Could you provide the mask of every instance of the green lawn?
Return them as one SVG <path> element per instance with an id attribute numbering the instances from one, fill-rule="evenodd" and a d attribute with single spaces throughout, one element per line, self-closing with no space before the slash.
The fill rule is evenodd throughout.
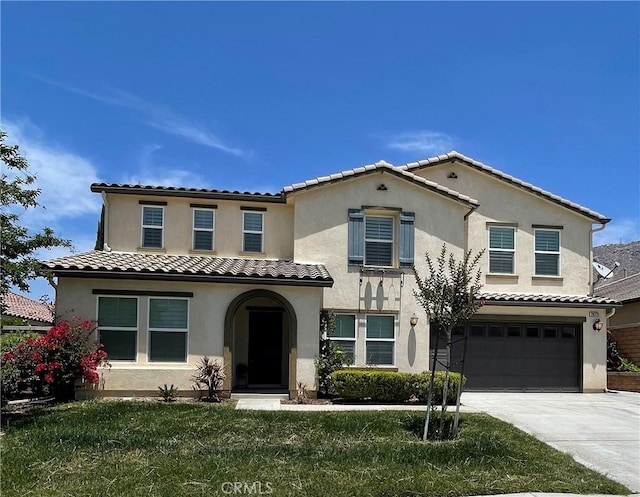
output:
<path id="1" fill-rule="evenodd" d="M 453 496 L 523 492 L 628 493 L 626 488 L 574 462 L 571 458 L 551 448 L 511 426 L 486 415 L 464 414 L 461 435 L 456 441 L 422 443 L 414 432 L 421 423 L 421 412 L 346 412 L 320 413 L 235 411 L 231 405 L 180 404 L 88 401 L 48 408 L 29 420 L 11 424 L 2 438 L 1 496 L 29 496 L 219 496 L 234 495 L 315 496 Z"/>

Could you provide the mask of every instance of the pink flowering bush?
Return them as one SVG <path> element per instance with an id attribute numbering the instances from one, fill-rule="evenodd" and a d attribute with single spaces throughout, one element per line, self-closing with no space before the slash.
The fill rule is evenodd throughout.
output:
<path id="1" fill-rule="evenodd" d="M 45 334 L 37 338 L 30 337 L 12 349 L 2 354 L 2 401 L 20 396 L 24 392 L 30 390 L 33 395 L 52 395 L 60 402 L 74 399 L 74 385 L 77 378 L 92 384 L 97 384 L 99 380 L 98 367 L 107 364 L 107 355 L 102 346 L 94 340 L 95 322 L 75 318 L 69 321 L 61 319 Z"/>

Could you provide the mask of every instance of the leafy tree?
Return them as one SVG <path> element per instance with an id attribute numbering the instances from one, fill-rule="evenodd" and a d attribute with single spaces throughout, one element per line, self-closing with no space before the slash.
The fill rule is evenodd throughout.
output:
<path id="1" fill-rule="evenodd" d="M 46 227 L 40 232 L 33 233 L 20 224 L 20 211 L 40 207 L 37 198 L 41 190 L 34 185 L 36 176 L 29 172 L 27 160 L 19 152 L 18 145 L 7 145 L 5 141 L 6 133 L 0 129 L 0 157 L 3 163 L 0 184 L 0 257 L 2 277 L 0 287 L 0 295 L 4 296 L 12 285 L 26 292 L 29 288 L 28 281 L 47 274 L 42 269 L 41 262 L 32 254 L 39 249 L 49 249 L 55 247 L 71 247 L 71 242 L 56 236 L 51 228 Z"/>
<path id="2" fill-rule="evenodd" d="M 105 212 L 105 208 L 103 204 L 100 217 L 97 227 L 96 242 L 94 248 L 94 250 L 100 251 L 104 250 L 104 228 Z"/>
<path id="3" fill-rule="evenodd" d="M 472 250 L 466 252 L 462 261 L 457 261 L 452 253 L 447 256 L 447 246 L 443 244 L 440 254 L 436 259 L 437 269 L 428 252 L 425 256 L 429 275 L 425 279 L 421 278 L 414 266 L 413 270 L 416 280 L 417 290 L 413 290 L 414 296 L 427 313 L 431 325 L 437 325 L 444 335 L 447 353 L 447 357 L 451 357 L 452 335 L 453 330 L 465 324 L 482 305 L 481 301 L 477 299 L 481 286 L 481 271 L 477 267 L 485 250 L 472 257 Z M 438 332 L 434 351 L 423 439 L 427 440 L 430 417 L 433 385 L 438 351 Z M 445 374 L 440 432 L 443 433 L 444 429 L 448 382 L 451 365 L 449 360 L 445 366 Z M 458 386 L 456 412 L 453 432 L 457 431 L 460 397 L 464 381 L 460 381 Z M 462 361 L 464 362 L 466 351 L 465 341 Z"/>

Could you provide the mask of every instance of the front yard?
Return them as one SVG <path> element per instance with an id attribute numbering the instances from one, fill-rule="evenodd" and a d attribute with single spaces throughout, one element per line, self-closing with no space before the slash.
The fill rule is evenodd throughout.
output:
<path id="1" fill-rule="evenodd" d="M 230 405 L 210 405 L 179 403 L 87 401 L 47 408 L 36 416 L 3 426 L 0 493 L 3 497 L 22 496 L 190 496 L 235 495 L 313 496 L 455 496 L 523 492 L 628 493 L 624 487 L 574 462 L 571 458 L 511 426 L 486 415 L 464 414 L 461 435 L 456 441 L 422 443 L 416 433 L 421 424 L 422 412 L 350 412 L 316 413 L 237 411 Z"/>

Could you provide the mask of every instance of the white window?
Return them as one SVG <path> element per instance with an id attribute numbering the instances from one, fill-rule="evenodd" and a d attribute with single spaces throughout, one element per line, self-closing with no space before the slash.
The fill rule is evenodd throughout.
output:
<path id="1" fill-rule="evenodd" d="M 248 212 L 243 212 L 243 252 L 248 252 L 263 253 L 263 212 L 256 212 L 250 211 Z"/>
<path id="2" fill-rule="evenodd" d="M 560 254 L 560 231 L 553 229 L 535 229 L 535 275 L 542 276 L 560 276 L 559 260 Z"/>
<path id="3" fill-rule="evenodd" d="M 143 206 L 142 211 L 142 248 L 163 248 L 163 215 L 164 207 L 159 207 Z"/>
<path id="4" fill-rule="evenodd" d="M 394 265 L 394 218 L 385 216 L 365 216 L 365 265 L 390 267 Z"/>
<path id="5" fill-rule="evenodd" d="M 113 297 L 99 296 L 98 301 L 98 328 L 99 342 L 103 344 L 109 361 L 135 361 L 137 349 L 138 319 L 138 297 Z"/>
<path id="6" fill-rule="evenodd" d="M 193 210 L 193 250 L 212 251 L 214 250 L 214 239 L 215 211 L 212 209 L 199 209 L 197 208 Z"/>
<path id="7" fill-rule="evenodd" d="M 148 327 L 149 333 L 149 360 L 153 362 L 187 362 L 188 319 L 189 305 L 187 299 L 175 298 L 149 298 L 149 305 Z"/>
<path id="8" fill-rule="evenodd" d="M 329 334 L 328 338 L 337 345 L 345 354 L 351 364 L 355 363 L 356 353 L 356 316 L 352 314 L 335 314 L 335 329 L 331 332 Z"/>
<path id="9" fill-rule="evenodd" d="M 395 331 L 395 317 L 392 315 L 366 315 L 366 364 L 371 365 L 394 365 Z"/>
<path id="10" fill-rule="evenodd" d="M 515 274 L 515 228 L 511 227 L 497 226 L 489 226 L 489 273 L 494 274 Z"/>

